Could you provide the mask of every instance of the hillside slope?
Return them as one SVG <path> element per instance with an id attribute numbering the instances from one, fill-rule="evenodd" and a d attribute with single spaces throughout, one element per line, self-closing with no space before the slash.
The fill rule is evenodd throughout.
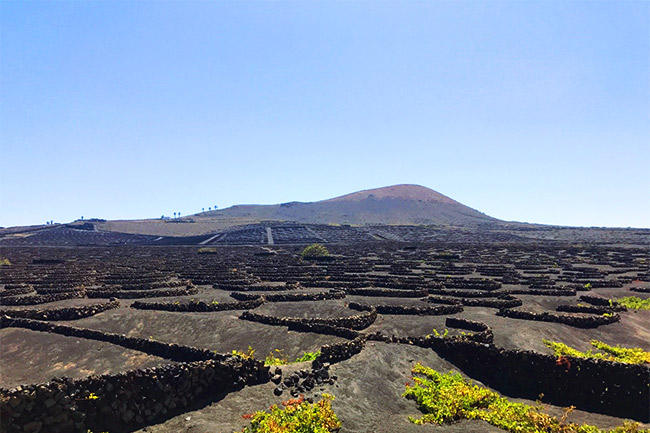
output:
<path id="1" fill-rule="evenodd" d="M 293 221 L 306 223 L 331 224 L 418 224 L 473 225 L 498 221 L 435 191 L 418 185 L 397 185 L 388 187 L 373 189 L 357 192 L 334 198 L 315 202 L 292 202 L 274 205 L 239 205 L 221 210 L 197 214 L 196 217 L 235 218 L 247 218 L 257 220 Z"/>

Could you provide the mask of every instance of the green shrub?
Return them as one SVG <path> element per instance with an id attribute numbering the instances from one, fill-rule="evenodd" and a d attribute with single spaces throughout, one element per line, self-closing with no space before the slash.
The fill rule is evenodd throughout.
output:
<path id="1" fill-rule="evenodd" d="M 320 351 L 315 351 L 317 352 L 305 352 L 303 356 L 296 359 L 296 363 L 300 362 L 313 361 L 319 357 L 321 353 Z"/>
<path id="2" fill-rule="evenodd" d="M 300 362 L 313 361 L 321 355 L 320 351 L 312 352 L 306 352 L 294 361 L 290 361 L 288 357 L 279 349 L 275 349 L 266 356 L 265 361 L 265 366 L 273 366 L 293 364 Z M 233 356 L 237 356 L 246 359 L 255 359 L 255 350 L 250 345 L 246 352 L 235 350 L 231 352 Z"/>
<path id="3" fill-rule="evenodd" d="M 433 332 L 432 330 L 434 336 L 437 337 L 447 338 L 449 335 L 449 331 L 446 327 L 442 333 L 441 333 L 435 328 L 433 328 Z M 431 336 L 429 335 L 428 335 L 426 336 Z"/>
<path id="4" fill-rule="evenodd" d="M 213 247 L 202 247 L 197 250 L 198 254 L 217 254 L 218 252 L 217 248 Z"/>
<path id="5" fill-rule="evenodd" d="M 593 340 L 589 343 L 603 353 L 590 351 L 582 352 L 563 343 L 555 342 L 543 339 L 543 343 L 552 350 L 555 355 L 559 357 L 566 356 L 581 358 L 588 358 L 605 360 L 631 364 L 639 364 L 650 363 L 650 352 L 647 352 L 640 348 L 626 348 L 618 346 L 611 346 L 597 340 Z"/>
<path id="6" fill-rule="evenodd" d="M 646 310 L 650 310 L 650 298 L 644 300 L 635 296 L 629 296 L 631 297 L 626 297 L 618 299 L 617 301 L 619 304 L 631 309 Z"/>
<path id="7" fill-rule="evenodd" d="M 289 361 L 287 357 L 283 354 L 281 350 L 275 348 L 275 352 L 278 355 L 276 355 L 272 352 L 268 354 L 265 360 L 265 365 L 269 366 L 280 365 L 284 365 L 289 364 Z"/>
<path id="8" fill-rule="evenodd" d="M 11 264 L 11 262 L 6 258 L 0 258 L 0 266 L 10 266 Z"/>
<path id="9" fill-rule="evenodd" d="M 303 251 L 301 255 L 303 258 L 320 257 L 324 257 L 329 256 L 329 252 L 326 247 L 318 243 L 314 243 L 314 244 L 307 246 Z"/>
<path id="10" fill-rule="evenodd" d="M 255 350 L 250 346 L 248 346 L 248 348 L 247 352 L 238 351 L 233 349 L 232 354 L 233 356 L 237 356 L 244 359 L 254 359 L 255 357 Z"/>
<path id="11" fill-rule="evenodd" d="M 280 409 L 276 404 L 270 407 L 270 412 L 259 411 L 243 417 L 251 420 L 251 424 L 243 429 L 242 433 L 325 433 L 336 432 L 341 428 L 341 424 L 331 407 L 331 402 L 335 397 L 324 393 L 321 400 L 312 404 L 304 401 L 302 397 L 282 402 L 284 409 Z"/>
<path id="12" fill-rule="evenodd" d="M 614 347 L 593 339 L 590 344 L 600 351 L 605 353 L 605 355 L 615 361 L 633 364 L 639 364 L 650 363 L 650 352 L 647 352 L 640 348 L 625 348 L 618 345 Z"/>
<path id="13" fill-rule="evenodd" d="M 427 423 L 444 424 L 466 419 L 474 419 L 483 420 L 492 425 L 510 432 L 523 433 L 598 433 L 602 431 L 595 426 L 566 423 L 566 417 L 574 408 L 567 408 L 564 415 L 559 419 L 544 412 L 541 403 L 534 406 L 521 403 L 514 403 L 495 392 L 475 385 L 458 374 L 442 374 L 430 368 L 425 367 L 418 363 L 411 372 L 424 377 L 414 377 L 415 385 L 407 384 L 404 397 L 415 400 L 424 415 L 418 419 L 409 416 L 410 421 L 416 424 L 423 424 Z M 631 433 L 640 431 L 637 423 L 625 422 L 623 426 L 610 431 L 614 433 Z"/>
<path id="14" fill-rule="evenodd" d="M 312 361 L 316 359 L 320 355 L 320 351 L 314 352 L 304 352 L 304 354 L 293 362 L 288 359 L 279 349 L 275 349 L 276 355 L 272 352 L 268 354 L 265 360 L 265 365 L 269 366 L 280 365 L 286 365 L 301 362 Z"/>

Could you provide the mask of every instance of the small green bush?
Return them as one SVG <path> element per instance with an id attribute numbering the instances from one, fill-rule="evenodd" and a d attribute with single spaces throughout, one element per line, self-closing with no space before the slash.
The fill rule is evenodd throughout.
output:
<path id="1" fill-rule="evenodd" d="M 233 350 L 232 353 L 233 356 L 237 356 L 244 359 L 255 359 L 255 350 L 250 346 L 248 346 L 248 348 L 247 352 Z"/>
<path id="2" fill-rule="evenodd" d="M 295 363 L 302 362 L 313 361 L 319 357 L 321 353 L 320 351 L 315 351 L 317 352 L 305 352 L 303 356 L 296 359 Z"/>
<path id="3" fill-rule="evenodd" d="M 280 349 L 275 349 L 266 356 L 265 361 L 265 366 L 272 366 L 285 365 L 314 360 L 320 356 L 320 351 L 312 352 L 305 352 L 302 356 L 298 357 L 295 361 L 291 361 Z M 235 350 L 231 352 L 233 356 L 237 356 L 244 359 L 255 359 L 255 350 L 250 345 L 246 352 Z"/>
<path id="4" fill-rule="evenodd" d="M 303 258 L 320 257 L 324 257 L 329 256 L 329 252 L 326 247 L 321 244 L 315 243 L 314 244 L 307 246 L 303 251 L 301 255 Z"/>
<path id="5" fill-rule="evenodd" d="M 284 365 L 289 364 L 288 358 L 283 354 L 281 350 L 275 348 L 275 354 L 272 352 L 268 354 L 265 360 L 265 366 Z"/>
<path id="6" fill-rule="evenodd" d="M 290 361 L 287 356 L 284 355 L 281 350 L 275 349 L 275 354 L 272 352 L 268 354 L 265 360 L 265 365 L 269 366 L 280 365 L 286 365 L 301 362 L 312 361 L 316 359 L 320 355 L 320 351 L 314 352 L 305 352 L 302 356 L 298 358 L 294 361 Z"/>
<path id="7" fill-rule="evenodd" d="M 603 342 L 597 340 L 593 340 L 589 343 L 603 353 L 590 351 L 582 352 L 563 343 L 555 342 L 543 339 L 543 343 L 552 350 L 557 357 L 566 356 L 581 358 L 588 358 L 605 360 L 631 364 L 641 364 L 650 363 L 650 352 L 647 352 L 640 348 L 626 348 L 618 346 L 610 346 Z"/>
<path id="8" fill-rule="evenodd" d="M 217 254 L 218 252 L 217 248 L 213 247 L 202 247 L 197 250 L 198 254 Z"/>
<path id="9" fill-rule="evenodd" d="M 415 400 L 424 414 L 422 418 L 409 417 L 410 421 L 416 424 L 423 424 L 427 423 L 444 424 L 466 419 L 484 420 L 490 424 L 507 431 L 515 433 L 599 433 L 603 432 L 595 426 L 566 423 L 566 417 L 574 407 L 567 408 L 564 415 L 559 419 L 544 412 L 541 403 L 534 406 L 521 403 L 514 403 L 495 392 L 475 385 L 458 374 L 442 374 L 418 363 L 411 372 L 424 377 L 414 377 L 415 385 L 407 384 L 403 396 Z M 640 432 L 638 424 L 625 421 L 623 426 L 612 429 L 610 433 L 629 433 Z"/>
<path id="10" fill-rule="evenodd" d="M 270 412 L 259 411 L 243 417 L 251 420 L 251 424 L 243 429 L 242 433 L 328 433 L 340 431 L 341 424 L 331 407 L 331 401 L 335 398 L 328 394 L 324 393 L 321 400 L 312 404 L 304 401 L 303 396 L 283 402 L 284 410 L 275 405 L 270 407 Z"/>
<path id="11" fill-rule="evenodd" d="M 441 333 L 435 328 L 433 328 L 433 332 L 432 330 L 434 336 L 437 337 L 447 338 L 449 335 L 449 331 L 446 327 L 442 333 Z"/>
<path id="12" fill-rule="evenodd" d="M 0 266 L 10 266 L 11 264 L 11 262 L 6 258 L 0 258 Z"/>
<path id="13" fill-rule="evenodd" d="M 635 296 L 629 296 L 631 297 L 626 297 L 618 299 L 617 302 L 622 305 L 630 309 L 646 310 L 650 310 L 650 298 L 644 300 Z"/>

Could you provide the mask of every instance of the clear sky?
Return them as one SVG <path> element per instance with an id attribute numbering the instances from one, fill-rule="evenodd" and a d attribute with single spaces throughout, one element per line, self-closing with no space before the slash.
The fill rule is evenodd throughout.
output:
<path id="1" fill-rule="evenodd" d="M 0 1 L 0 140 L 0 226 L 73 221 L 81 216 L 114 219 L 158 217 L 175 213 L 190 214 L 215 205 L 321 200 L 362 189 L 405 183 L 421 184 L 500 219 L 568 225 L 650 227 L 650 2 L 646 1 L 307 1 L 42 1 Z"/>

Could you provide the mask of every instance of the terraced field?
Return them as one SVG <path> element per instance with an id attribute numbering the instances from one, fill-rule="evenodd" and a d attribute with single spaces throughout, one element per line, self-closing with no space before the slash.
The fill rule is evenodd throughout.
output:
<path id="1" fill-rule="evenodd" d="M 241 416 L 302 395 L 315 402 L 324 392 L 335 396 L 332 406 L 342 424 L 340 432 L 493 432 L 504 431 L 478 418 L 444 425 L 416 425 L 408 420 L 422 415 L 416 402 L 402 397 L 417 362 L 445 373 L 451 370 L 517 402 L 532 404 L 540 397 L 551 415 L 562 416 L 562 407 L 575 406 L 567 420 L 612 429 L 627 420 L 650 423 L 650 365 L 628 364 L 605 358 L 592 359 L 554 354 L 545 340 L 565 344 L 582 352 L 595 350 L 590 341 L 650 351 L 650 311 L 627 308 L 618 301 L 626 297 L 650 298 L 650 253 L 647 247 L 525 242 L 448 243 L 392 243 L 390 237 L 409 237 L 409 229 L 365 229 L 366 241 L 327 245 L 332 255 L 325 260 L 301 259 L 304 243 L 336 236 L 353 239 L 362 231 L 336 227 L 289 225 L 273 228 L 273 245 L 263 225 L 216 238 L 202 246 L 0 247 L 0 256 L 11 264 L 0 267 L 0 431 L 5 432 L 239 432 L 251 422 Z M 240 241 L 264 246 L 226 246 Z"/>

